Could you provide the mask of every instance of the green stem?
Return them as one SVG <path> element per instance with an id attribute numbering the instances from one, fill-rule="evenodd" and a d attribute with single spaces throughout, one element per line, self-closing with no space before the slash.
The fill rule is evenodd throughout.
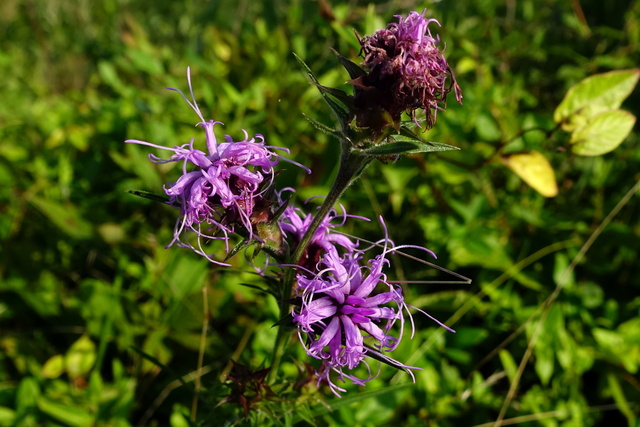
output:
<path id="1" fill-rule="evenodd" d="M 290 264 L 298 264 L 317 229 L 344 192 L 362 172 L 373 158 L 356 154 L 347 147 L 343 147 L 340 165 L 337 175 L 324 201 L 298 245 L 290 260 Z M 295 269 L 289 268 L 286 273 L 279 302 L 280 319 L 282 319 L 289 314 L 291 297 L 295 281 Z M 272 368 L 270 374 L 273 379 L 278 370 L 290 333 L 284 326 L 279 326 L 275 344 Z"/>

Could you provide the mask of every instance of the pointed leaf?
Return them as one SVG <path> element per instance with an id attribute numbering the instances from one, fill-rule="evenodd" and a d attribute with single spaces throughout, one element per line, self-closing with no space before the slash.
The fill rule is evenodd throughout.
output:
<path id="1" fill-rule="evenodd" d="M 265 294 L 269 294 L 273 295 L 273 292 L 269 290 L 263 288 L 259 286 L 247 283 L 240 283 L 240 286 L 242 286 L 257 290 L 258 291 Z"/>
<path id="2" fill-rule="evenodd" d="M 630 404 L 629 399 L 625 395 L 622 387 L 617 376 L 612 373 L 607 374 L 607 379 L 610 391 L 614 401 L 620 411 L 624 414 L 627 419 L 629 426 L 636 426 L 636 419 L 633 408 Z M 635 402 L 631 404 L 635 406 Z"/>
<path id="3" fill-rule="evenodd" d="M 615 110 L 602 113 L 591 119 L 587 125 L 582 128 L 577 130 L 572 133 L 570 142 L 574 144 L 572 151 L 576 154 L 584 156 L 593 156 L 605 154 L 617 148 L 626 138 L 634 127 L 636 117 L 631 113 L 621 110 Z"/>
<path id="4" fill-rule="evenodd" d="M 610 72 L 592 76 L 585 79 L 570 88 L 563 100 L 554 112 L 554 119 L 556 123 L 563 123 L 563 129 L 569 132 L 576 130 L 585 125 L 594 116 L 606 111 L 617 109 L 633 90 L 640 77 L 640 69 L 631 69 Z"/>
<path id="5" fill-rule="evenodd" d="M 331 109 L 336 115 L 341 124 L 344 126 L 351 121 L 350 118 L 350 114 L 347 108 L 329 96 L 326 92 L 321 89 L 323 86 L 319 82 L 311 70 L 303 60 L 297 55 L 294 52 L 293 54 L 300 66 L 306 74 L 311 84 L 314 84 L 318 89 L 325 100 Z"/>
<path id="6" fill-rule="evenodd" d="M 366 356 L 399 370 L 406 372 L 409 372 L 409 366 L 405 365 L 398 361 L 386 355 L 381 353 L 377 350 L 376 350 L 365 344 L 364 346 L 368 351 L 365 352 Z"/>
<path id="7" fill-rule="evenodd" d="M 393 142 L 379 145 L 362 151 L 363 154 L 374 156 L 389 155 L 408 154 L 443 151 L 459 150 L 460 148 L 446 144 L 434 142 L 424 142 L 407 139 L 405 140 L 397 140 Z"/>
<path id="8" fill-rule="evenodd" d="M 288 206 L 291 200 L 291 196 L 289 196 L 278 208 L 274 213 L 274 220 L 278 220 L 284 212 Z"/>
<path id="9" fill-rule="evenodd" d="M 165 195 L 161 195 L 145 191 L 139 190 L 128 190 L 128 193 L 132 194 L 136 196 L 163 203 L 167 203 L 170 199 L 169 197 Z"/>
<path id="10" fill-rule="evenodd" d="M 79 408 L 68 406 L 41 396 L 37 403 L 39 409 L 45 414 L 53 418 L 67 426 L 78 427 L 89 427 L 94 425 L 95 417 L 89 412 Z"/>
<path id="11" fill-rule="evenodd" d="M 65 360 L 63 355 L 58 354 L 53 356 L 46 361 L 42 368 L 41 373 L 44 378 L 53 379 L 57 378 L 64 373 L 65 367 Z"/>
<path id="12" fill-rule="evenodd" d="M 342 133 L 314 119 L 303 113 L 302 113 L 305 118 L 317 129 L 321 131 L 338 139 L 342 139 Z"/>
<path id="13" fill-rule="evenodd" d="M 503 157 L 501 160 L 504 164 L 527 183 L 531 187 L 545 197 L 554 197 L 558 194 L 558 190 L 554 170 L 543 155 L 536 151 L 532 151 L 528 153 L 521 153 Z"/>
<path id="14" fill-rule="evenodd" d="M 504 370 L 506 373 L 510 381 L 513 381 L 517 371 L 517 365 L 511 353 L 504 349 L 499 352 L 499 357 L 503 366 Z"/>
<path id="15" fill-rule="evenodd" d="M 59 203 L 50 199 L 47 199 L 36 196 L 32 196 L 28 199 L 38 210 L 63 232 L 72 237 L 78 239 L 83 239 L 91 237 L 93 231 L 91 224 L 82 217 L 81 213 L 77 207 L 70 203 Z"/>
<path id="16" fill-rule="evenodd" d="M 328 94 L 332 96 L 342 103 L 347 111 L 352 111 L 354 103 L 354 96 L 348 94 L 344 91 L 340 89 L 330 87 L 322 85 L 316 84 L 320 91 Z"/>
<path id="17" fill-rule="evenodd" d="M 292 330 L 297 328 L 297 324 L 293 321 L 293 317 L 291 315 L 287 315 L 282 318 L 272 325 L 272 327 L 283 327 L 287 329 L 291 329 Z"/>
<path id="18" fill-rule="evenodd" d="M 366 71 L 358 65 L 350 60 L 343 56 L 334 49 L 332 49 L 335 55 L 336 55 L 343 66 L 347 71 L 352 79 L 355 79 L 367 75 Z"/>
<path id="19" fill-rule="evenodd" d="M 410 127 L 409 126 L 409 122 L 404 122 L 402 122 L 400 126 L 399 133 L 404 136 L 410 138 L 410 139 L 424 142 L 428 142 L 418 134 Z M 411 123 L 413 124 L 413 122 L 410 122 Z"/>
<path id="20" fill-rule="evenodd" d="M 225 262 L 235 255 L 241 250 L 245 248 L 251 243 L 255 241 L 248 238 L 243 238 L 243 240 L 237 244 L 234 248 L 231 249 L 223 261 Z"/>
<path id="21" fill-rule="evenodd" d="M 177 379 L 182 385 L 187 386 L 187 382 L 182 378 L 184 377 L 175 372 L 170 368 L 166 365 L 162 363 L 156 358 L 152 356 L 140 349 L 134 346 L 129 347 L 142 357 L 150 362 L 156 366 L 160 367 L 165 371 L 169 373 Z"/>
<path id="22" fill-rule="evenodd" d="M 85 377 L 93 367 L 97 358 L 95 345 L 88 336 L 83 335 L 72 345 L 66 354 L 65 359 L 65 368 L 68 375 L 72 378 Z"/>

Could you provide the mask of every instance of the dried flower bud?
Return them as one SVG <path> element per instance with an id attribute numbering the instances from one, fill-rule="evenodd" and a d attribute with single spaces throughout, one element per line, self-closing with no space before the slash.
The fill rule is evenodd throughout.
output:
<path id="1" fill-rule="evenodd" d="M 442 53 L 437 46 L 439 39 L 432 36 L 428 27 L 431 22 L 441 25 L 436 19 L 424 19 L 424 13 L 411 12 L 407 18 L 397 15 L 399 21 L 360 39 L 361 51 L 368 74 L 351 81 L 356 88 L 355 105 L 358 110 L 356 119 L 358 126 L 370 128 L 375 133 L 381 133 L 384 128 L 390 124 L 397 128 L 402 112 L 408 112 L 417 123 L 415 110 L 422 109 L 426 112 L 426 130 L 435 124 L 437 110 L 444 108 L 446 96 L 453 89 L 457 100 L 461 103 L 462 95 L 453 73 Z"/>

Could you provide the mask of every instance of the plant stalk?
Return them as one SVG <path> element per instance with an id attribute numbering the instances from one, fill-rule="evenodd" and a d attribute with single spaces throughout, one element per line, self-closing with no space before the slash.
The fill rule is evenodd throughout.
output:
<path id="1" fill-rule="evenodd" d="M 323 203 L 319 209 L 290 259 L 290 264 L 298 264 L 318 228 L 347 188 L 355 181 L 373 158 L 356 154 L 347 147 L 343 147 L 339 169 L 337 175 Z M 294 289 L 295 277 L 295 268 L 289 268 L 286 272 L 280 297 L 279 304 L 280 320 L 289 314 L 291 297 Z M 272 369 L 270 373 L 271 379 L 274 379 L 282 359 L 290 333 L 282 324 L 278 329 L 274 351 Z"/>

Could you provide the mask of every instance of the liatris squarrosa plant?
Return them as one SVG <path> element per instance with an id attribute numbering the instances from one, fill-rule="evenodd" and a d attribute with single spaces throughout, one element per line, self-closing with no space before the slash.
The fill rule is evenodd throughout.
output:
<path id="1" fill-rule="evenodd" d="M 309 359 L 317 359 L 315 373 L 318 383 L 326 383 L 338 397 L 347 390 L 335 382 L 348 380 L 360 386 L 377 377 L 382 364 L 411 373 L 421 367 L 405 365 L 391 354 L 402 341 L 406 318 L 415 329 L 411 311 L 428 314 L 411 306 L 405 299 L 401 285 L 386 277 L 391 255 L 412 247 L 435 258 L 427 248 L 394 244 L 389 238 L 384 220 L 379 218 L 384 234 L 378 242 L 369 242 L 340 232 L 341 226 L 349 219 L 369 220 L 348 214 L 342 206 L 336 206 L 345 189 L 376 159 L 387 163 L 400 155 L 457 149 L 447 144 L 424 141 L 413 129 L 427 130 L 435 124 L 437 111 L 444 109 L 447 94 L 453 90 L 458 101 L 463 97 L 453 74 L 429 29 L 434 20 L 412 11 L 408 16 L 369 36 L 358 37 L 364 60 L 361 66 L 338 54 L 338 59 L 348 72 L 355 94 L 321 85 L 307 65 L 296 55 L 299 64 L 338 118 L 338 128 L 331 127 L 308 118 L 314 126 L 338 139 L 341 147 L 338 174 L 319 209 L 309 211 L 292 203 L 290 196 L 296 189 L 277 189 L 279 161 L 287 160 L 310 173 L 309 169 L 277 153 L 289 153 L 285 148 L 269 146 L 261 134 L 252 137 L 245 131 L 241 141 L 228 136 L 220 143 L 214 132 L 219 122 L 205 119 L 197 105 L 188 72 L 189 97 L 174 88 L 196 113 L 204 133 L 204 149 L 197 148 L 195 140 L 170 148 L 138 140 L 125 141 L 171 152 L 168 160 L 149 154 L 151 161 L 158 163 L 179 162 L 182 173 L 164 188 L 165 196 L 136 193 L 165 202 L 179 210 L 172 241 L 168 244 L 188 248 L 219 266 L 225 266 L 229 258 L 245 248 L 255 246 L 267 254 L 270 261 L 256 269 L 265 281 L 267 291 L 277 298 L 281 316 L 271 366 L 254 371 L 243 367 L 244 372 L 259 372 L 259 390 L 271 390 L 265 380 L 268 372 L 271 384 L 276 383 L 282 358 L 294 330 Z M 221 402 L 238 402 L 246 413 L 262 399 L 269 399 L 272 393 L 256 392 L 248 399 L 237 374 L 231 379 L 240 386 Z M 219 253 L 211 253 L 206 243 L 218 240 L 225 242 Z M 422 127 L 416 113 L 420 108 L 426 116 Z M 406 112 L 409 120 L 401 120 Z"/>

